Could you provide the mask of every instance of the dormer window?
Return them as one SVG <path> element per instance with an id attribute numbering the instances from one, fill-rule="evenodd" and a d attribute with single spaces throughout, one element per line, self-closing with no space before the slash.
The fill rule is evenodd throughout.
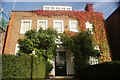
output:
<path id="1" fill-rule="evenodd" d="M 52 5 L 45 5 L 44 7 L 43 5 L 43 10 L 72 10 L 72 7 L 70 6 L 64 6 Z"/>
<path id="2" fill-rule="evenodd" d="M 51 10 L 54 10 L 54 7 L 51 7 Z"/>
<path id="3" fill-rule="evenodd" d="M 60 10 L 60 7 L 56 7 L 56 10 Z"/>
<path id="4" fill-rule="evenodd" d="M 49 7 L 45 7 L 45 10 L 49 10 Z"/>
<path id="5" fill-rule="evenodd" d="M 67 8 L 67 10 L 70 10 L 70 8 Z"/>

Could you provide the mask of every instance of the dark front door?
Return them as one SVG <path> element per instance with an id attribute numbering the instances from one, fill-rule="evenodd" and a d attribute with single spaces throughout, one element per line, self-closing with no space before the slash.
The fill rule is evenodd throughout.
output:
<path id="1" fill-rule="evenodd" d="M 65 76 L 66 74 L 66 59 L 65 52 L 58 52 L 56 53 L 55 62 L 55 75 L 58 76 Z"/>

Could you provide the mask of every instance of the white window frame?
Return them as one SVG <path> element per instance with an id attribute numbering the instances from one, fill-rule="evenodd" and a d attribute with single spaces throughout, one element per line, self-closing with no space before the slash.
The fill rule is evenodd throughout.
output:
<path id="1" fill-rule="evenodd" d="M 49 7 L 45 7 L 45 10 L 49 10 Z"/>
<path id="2" fill-rule="evenodd" d="M 46 23 L 45 29 L 42 30 L 44 30 L 48 28 L 48 20 L 38 20 L 37 23 L 37 32 L 39 29 L 39 22 L 41 21 L 45 21 Z"/>
<path id="3" fill-rule="evenodd" d="M 15 55 L 16 57 L 19 50 L 20 50 L 18 46 L 20 45 L 18 44 L 16 44 L 15 49 Z"/>
<path id="4" fill-rule="evenodd" d="M 86 31 L 88 31 L 89 29 L 91 35 L 92 33 L 93 35 L 93 24 L 91 24 L 91 23 L 87 21 L 85 24 L 86 26 Z"/>
<path id="5" fill-rule="evenodd" d="M 66 10 L 72 11 L 72 7 L 70 6 L 61 6 L 49 5 L 44 5 L 43 8 L 43 10 Z M 46 7 L 47 7 L 47 8 L 46 9 Z M 48 8 L 49 8 L 50 9 L 48 9 Z"/>
<path id="6" fill-rule="evenodd" d="M 60 10 L 60 7 L 56 7 L 56 10 Z"/>
<path id="7" fill-rule="evenodd" d="M 54 19 L 53 24 L 55 30 L 55 22 L 62 22 L 62 32 L 60 32 L 56 31 L 59 33 L 63 33 L 64 31 L 64 25 L 63 20 L 55 20 Z"/>
<path id="8" fill-rule="evenodd" d="M 58 36 L 58 38 L 55 38 L 55 43 L 58 44 L 62 44 L 63 42 L 59 39 L 62 37 Z"/>
<path id="9" fill-rule="evenodd" d="M 97 57 L 93 56 L 89 56 L 89 61 L 90 65 L 98 64 L 99 62 L 99 57 L 95 56 Z M 95 45 L 97 46 L 94 46 L 94 50 L 98 50 L 100 53 L 100 49 L 99 46 Z"/>
<path id="10" fill-rule="evenodd" d="M 78 21 L 69 21 L 69 23 L 70 31 L 75 32 L 79 32 L 79 29 L 75 30 L 77 31 L 72 30 L 71 26 L 71 22 L 76 22 L 77 24 L 77 29 L 78 27 Z"/>
<path id="11" fill-rule="evenodd" d="M 99 63 L 99 58 L 97 57 L 89 56 L 89 63 L 90 65 L 94 65 Z"/>
<path id="12" fill-rule="evenodd" d="M 26 21 L 30 21 L 30 29 L 31 31 L 32 21 L 33 20 L 22 20 L 21 23 L 20 34 L 25 34 L 27 32 L 23 32 L 22 29 L 23 27 L 24 29 L 23 22 Z"/>
<path id="13" fill-rule="evenodd" d="M 99 46 L 95 45 L 97 46 L 94 46 L 95 51 L 96 50 L 100 50 Z"/>

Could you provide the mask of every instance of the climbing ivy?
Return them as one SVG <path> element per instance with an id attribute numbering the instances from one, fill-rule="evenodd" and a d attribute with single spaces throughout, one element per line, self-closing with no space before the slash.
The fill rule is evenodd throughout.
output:
<path id="1" fill-rule="evenodd" d="M 77 35 L 73 36 L 69 35 L 71 34 L 61 34 L 61 40 L 63 43 L 63 45 L 66 50 L 69 49 L 70 49 L 73 54 L 74 58 L 75 68 L 76 73 L 79 72 L 80 69 L 85 67 L 89 65 L 88 59 L 89 61 L 89 56 L 99 56 L 99 51 L 94 49 L 93 42 L 92 44 L 92 40 L 91 36 L 92 38 L 91 34 L 88 33 L 90 32 L 82 32 L 80 33 L 73 33 Z"/>
<path id="2" fill-rule="evenodd" d="M 100 51 L 103 53 L 101 53 L 100 62 L 112 61 L 111 60 L 111 54 L 110 50 L 106 36 L 105 26 L 104 21 L 105 21 L 103 15 L 104 14 L 100 12 L 88 11 L 68 11 L 62 10 L 58 11 L 46 10 L 33 10 L 29 12 L 32 14 L 30 15 L 35 15 L 40 16 L 38 15 L 48 17 L 52 18 L 50 17 L 55 16 L 60 16 L 64 15 L 68 17 L 74 18 L 78 20 L 78 23 L 80 31 L 86 31 L 86 26 L 85 24 L 87 21 L 93 24 L 94 33 L 93 36 L 93 40 L 94 38 L 93 42 L 96 43 L 93 45 L 96 45 L 100 47 Z M 71 35 L 75 35 L 75 34 L 70 32 Z M 104 43 L 102 42 L 105 41 Z"/>

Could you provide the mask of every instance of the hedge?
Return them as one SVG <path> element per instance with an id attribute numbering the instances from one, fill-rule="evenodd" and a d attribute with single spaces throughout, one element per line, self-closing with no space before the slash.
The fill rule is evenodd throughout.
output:
<path id="1" fill-rule="evenodd" d="M 78 75 L 77 74 L 78 78 L 83 79 L 89 79 L 87 80 L 92 79 L 92 80 L 95 79 L 114 79 L 112 80 L 119 79 L 120 77 L 119 78 L 120 74 L 120 61 L 111 61 L 113 62 L 109 62 L 101 63 L 96 65 L 92 65 L 83 69 L 81 69 Z"/>
<path id="2" fill-rule="evenodd" d="M 28 55 L 19 56 L 9 55 L 2 55 L 2 77 L 3 79 L 10 78 L 32 78 L 30 77 L 35 78 L 45 78 L 45 76 L 46 72 L 45 74 L 46 69 L 45 65 L 46 65 L 44 61 L 43 62 L 40 58 L 36 57 L 32 57 Z"/>

